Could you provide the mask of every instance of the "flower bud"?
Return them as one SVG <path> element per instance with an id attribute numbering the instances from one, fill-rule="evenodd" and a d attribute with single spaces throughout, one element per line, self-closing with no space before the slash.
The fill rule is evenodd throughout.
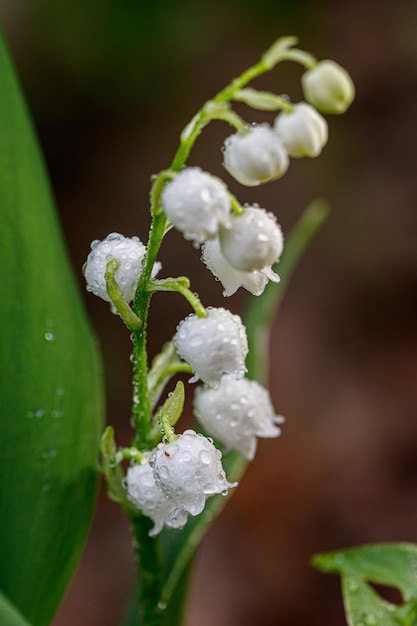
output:
<path id="1" fill-rule="evenodd" d="M 221 462 L 221 452 L 215 448 L 211 440 L 192 430 L 187 430 L 171 443 L 160 443 L 151 456 L 150 461 L 156 482 L 165 495 L 173 501 L 186 512 L 194 516 L 199 514 L 203 510 L 208 496 L 221 493 L 226 496 L 229 488 L 234 487 L 237 483 L 232 484 L 227 481 Z"/>
<path id="2" fill-rule="evenodd" d="M 112 259 L 117 259 L 119 266 L 115 273 L 115 279 L 126 302 L 133 300 L 142 268 L 142 263 L 146 253 L 146 247 L 137 236 L 129 238 L 117 233 L 111 233 L 102 241 L 96 240 L 91 243 L 91 251 L 83 268 L 87 284 L 87 290 L 92 292 L 106 301 L 111 302 L 110 298 L 107 292 L 105 276 L 107 263 Z"/>
<path id="3" fill-rule="evenodd" d="M 315 157 L 319 155 L 327 142 L 328 136 L 328 128 L 326 120 L 311 106 L 307 103 L 301 102 L 293 106 L 293 111 L 289 113 L 282 111 L 277 117 L 274 124 L 274 128 L 292 158 L 306 157 Z"/>
<path id="4" fill-rule="evenodd" d="M 179 323 L 174 339 L 174 343 L 181 358 L 191 365 L 195 373 L 194 382 L 200 378 L 207 384 L 211 386 L 216 386 L 225 372 L 237 378 L 243 377 L 246 371 L 245 364 L 248 348 L 246 330 L 239 316 L 223 308 L 207 307 L 207 317 L 201 318 L 193 313 Z"/>
<path id="5" fill-rule="evenodd" d="M 347 71 L 338 64 L 331 60 L 322 60 L 313 68 L 304 73 L 301 80 L 305 99 L 323 113 L 334 114 L 340 114 L 344 113 L 353 101 L 355 94 L 355 88 L 352 80 Z"/>
<path id="6" fill-rule="evenodd" d="M 230 210 L 230 200 L 227 188 L 222 181 L 196 167 L 190 167 L 181 171 L 173 180 L 166 184 L 161 196 L 161 205 L 170 222 L 189 239 L 199 243 L 216 235 L 220 224 L 228 222 Z"/>
<path id="7" fill-rule="evenodd" d="M 218 238 L 204 242 L 202 249 L 202 259 L 207 267 L 222 284 L 224 289 L 223 296 L 230 296 L 234 294 L 239 287 L 243 287 L 253 295 L 258 296 L 262 294 L 269 280 L 273 282 L 279 282 L 279 277 L 270 267 L 266 267 L 260 270 L 255 270 L 251 272 L 243 272 L 234 268 L 227 260 L 222 253 Z"/>
<path id="8" fill-rule="evenodd" d="M 198 388 L 195 393 L 194 404 L 195 415 L 207 433 L 225 445 L 226 450 L 233 449 L 237 451 L 249 460 L 254 459 L 257 443 L 256 437 L 273 438 L 280 434 L 280 428 L 275 424 L 280 424 L 284 421 L 282 416 L 276 415 L 267 390 L 255 381 L 244 379 L 236 380 L 229 376 L 224 375 L 218 389 Z"/>
<path id="9" fill-rule="evenodd" d="M 269 125 L 266 124 L 252 127 L 247 134 L 237 133 L 230 136 L 226 139 L 224 146 L 224 167 L 237 181 L 244 185 L 253 186 L 280 178 L 287 170 L 289 163 L 288 154 L 280 139 Z"/>
<path id="10" fill-rule="evenodd" d="M 125 481 L 128 499 L 146 516 L 150 518 L 154 522 L 154 526 L 148 534 L 152 537 L 157 535 L 165 525 L 174 528 L 183 528 L 188 518 L 186 511 L 180 507 L 159 488 L 155 481 L 153 470 L 149 463 L 140 464 L 135 464 L 128 469 Z"/>
<path id="11" fill-rule="evenodd" d="M 245 207 L 243 214 L 232 216 L 229 227 L 221 227 L 219 231 L 219 238 L 221 250 L 224 256 L 233 267 L 244 272 L 250 272 L 272 266 L 279 258 L 283 250 L 284 241 L 282 232 L 273 214 L 254 206 Z"/>

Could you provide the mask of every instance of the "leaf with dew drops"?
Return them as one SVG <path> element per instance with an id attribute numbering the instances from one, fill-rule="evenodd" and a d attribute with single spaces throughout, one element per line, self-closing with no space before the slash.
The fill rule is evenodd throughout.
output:
<path id="1" fill-rule="evenodd" d="M 102 417 L 102 397 L 101 370 L 95 345 L 66 254 L 45 171 L 32 128 L 4 42 L 0 34 L 0 203 L 2 214 L 2 244 L 0 248 L 1 279 L 0 284 L 1 371 L 0 386 L 0 587 L 20 613 L 34 626 L 46 626 L 52 619 L 80 555 L 92 515 L 97 483 L 96 461 Z M 0 617 L 1 626 L 8 623 Z"/>
<path id="2" fill-rule="evenodd" d="M 414 626 L 417 622 L 417 545 L 408 543 L 388 543 L 361 546 L 339 551 L 315 555 L 312 561 L 313 565 L 322 572 L 340 574 L 342 579 L 342 590 L 348 626 Z M 400 591 L 402 599 L 401 604 L 385 600 L 373 585 L 382 585 Z"/>

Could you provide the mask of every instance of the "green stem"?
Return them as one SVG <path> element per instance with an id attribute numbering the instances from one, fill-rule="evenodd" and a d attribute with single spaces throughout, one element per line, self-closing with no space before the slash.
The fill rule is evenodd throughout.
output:
<path id="1" fill-rule="evenodd" d="M 152 523 L 150 519 L 140 515 L 131 518 L 136 542 L 136 550 L 138 577 L 141 583 L 139 603 L 141 610 L 141 624 L 144 626 L 161 626 L 165 623 L 163 611 L 159 605 L 162 587 L 162 573 L 163 569 L 159 539 L 149 537 L 149 531 L 152 527 Z"/>
<path id="2" fill-rule="evenodd" d="M 231 203 L 231 207 L 234 214 L 234 215 L 238 216 L 243 214 L 244 210 L 242 206 L 235 196 L 229 193 L 229 195 Z"/>
<path id="3" fill-rule="evenodd" d="M 181 294 L 189 303 L 197 315 L 197 316 L 203 318 L 208 316 L 205 309 L 197 295 L 192 292 L 187 286 L 182 276 L 178 279 L 172 279 L 154 280 L 149 283 L 149 289 L 151 292 L 164 291 L 174 291 Z"/>
<path id="4" fill-rule="evenodd" d="M 116 258 L 112 258 L 107 264 L 105 273 L 106 289 L 108 294 L 117 312 L 127 327 L 131 330 L 137 330 L 141 328 L 142 324 L 141 320 L 137 317 L 125 300 L 117 282 L 115 278 L 115 273 L 119 267 L 120 263 Z"/>

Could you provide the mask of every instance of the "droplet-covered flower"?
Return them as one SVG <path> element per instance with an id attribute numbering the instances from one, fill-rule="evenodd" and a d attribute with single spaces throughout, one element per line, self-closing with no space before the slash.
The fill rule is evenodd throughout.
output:
<path id="1" fill-rule="evenodd" d="M 273 282 L 279 282 L 279 276 L 269 267 L 260 270 L 256 270 L 249 272 L 243 272 L 234 268 L 223 255 L 220 246 L 218 238 L 207 240 L 202 247 L 202 260 L 215 277 L 222 283 L 224 289 L 223 296 L 230 296 L 234 294 L 239 287 L 243 287 L 252 294 L 259 297 L 263 292 L 269 280 Z"/>
<path id="2" fill-rule="evenodd" d="M 207 497 L 216 494 L 226 495 L 229 488 L 236 486 L 236 483 L 232 484 L 227 481 L 221 462 L 221 452 L 217 450 L 210 440 L 192 430 L 187 430 L 171 443 L 161 443 L 153 453 L 150 459 L 156 481 L 161 490 L 173 501 L 186 512 L 194 516 L 199 514 L 204 508 Z"/>
<path id="3" fill-rule="evenodd" d="M 84 275 L 87 283 L 87 289 L 107 302 L 111 301 L 106 289 L 105 273 L 107 264 L 111 259 L 115 259 L 119 262 L 119 266 L 115 273 L 115 279 L 126 302 L 133 300 L 142 268 L 142 263 L 146 253 L 146 247 L 137 236 L 129 238 L 117 233 L 111 233 L 102 241 L 96 240 L 91 243 L 91 251 L 83 268 Z"/>
<path id="4" fill-rule="evenodd" d="M 277 424 L 284 422 L 283 417 L 275 414 L 268 391 L 256 381 L 245 379 L 236 380 L 229 376 L 224 375 L 218 389 L 198 388 L 195 393 L 194 408 L 196 416 L 209 435 L 223 443 L 227 449 L 233 449 L 237 451 L 249 460 L 254 458 L 257 442 L 257 437 L 271 438 L 279 435 L 281 431 Z"/>
<path id="5" fill-rule="evenodd" d="M 173 180 L 166 184 L 161 196 L 161 205 L 170 222 L 183 233 L 185 238 L 194 240 L 197 244 L 215 236 L 218 230 L 219 224 L 228 222 L 230 210 L 230 200 L 227 188 L 222 181 L 196 167 L 190 167 L 181 171 Z"/>
<path id="6" fill-rule="evenodd" d="M 207 307 L 207 317 L 202 317 L 192 314 L 180 322 L 174 338 L 174 342 L 180 357 L 191 365 L 195 373 L 194 381 L 199 378 L 211 386 L 217 386 L 223 374 L 227 373 L 237 378 L 243 377 L 246 372 L 245 361 L 248 351 L 246 330 L 239 316 L 223 308 Z"/>
<path id="7" fill-rule="evenodd" d="M 154 522 L 154 526 L 149 533 L 150 536 L 156 536 L 165 525 L 174 528 L 183 528 L 188 518 L 186 511 L 164 493 L 155 482 L 154 474 L 152 468 L 147 462 L 143 464 L 136 464 L 128 468 L 125 482 L 127 490 L 128 498 L 144 515 L 150 518 Z"/>
<path id="8" fill-rule="evenodd" d="M 355 88 L 352 80 L 347 71 L 338 64 L 331 60 L 322 60 L 313 68 L 304 73 L 302 77 L 302 86 L 305 98 L 309 102 L 321 112 L 331 114 L 340 114 L 344 113 L 353 101 L 355 94 Z"/>
<path id="9" fill-rule="evenodd" d="M 288 153 L 277 135 L 269 125 L 265 124 L 252 127 L 247 134 L 239 133 L 233 134 L 226 139 L 224 146 L 224 167 L 237 181 L 244 185 L 253 186 L 280 178 L 287 170 L 289 163 Z"/>
<path id="10" fill-rule="evenodd" d="M 274 124 L 274 128 L 281 139 L 291 157 L 297 158 L 304 157 L 315 157 L 320 154 L 328 139 L 328 128 L 326 120 L 311 106 L 306 103 L 303 102 L 293 105 L 293 112 L 282 111 L 277 117 Z"/>
<path id="11" fill-rule="evenodd" d="M 283 235 L 274 215 L 261 208 L 251 206 L 246 208 L 241 215 L 234 215 L 231 219 L 230 226 L 220 228 L 219 233 L 220 246 L 224 256 L 234 268 L 244 272 L 250 272 L 272 266 L 279 258 L 282 253 L 284 242 Z"/>

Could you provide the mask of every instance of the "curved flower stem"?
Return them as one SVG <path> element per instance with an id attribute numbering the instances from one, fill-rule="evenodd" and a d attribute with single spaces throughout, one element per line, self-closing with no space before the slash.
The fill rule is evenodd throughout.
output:
<path id="1" fill-rule="evenodd" d="M 234 215 L 238 216 L 243 214 L 244 210 L 242 206 L 235 196 L 230 193 L 229 192 L 229 196 L 231 203 L 231 207 L 234 214 Z"/>
<path id="2" fill-rule="evenodd" d="M 203 129 L 211 120 L 217 119 L 227 121 L 239 131 L 247 133 L 248 125 L 237 114 L 230 110 L 229 102 L 240 97 L 243 88 L 251 81 L 261 75 L 273 69 L 275 65 L 284 60 L 292 60 L 300 63 L 306 67 L 313 67 L 317 62 L 313 56 L 306 52 L 291 47 L 297 43 L 297 39 L 292 37 L 286 37 L 280 39 L 271 46 L 258 63 L 249 68 L 222 90 L 211 100 L 204 105 L 182 132 L 180 140 L 180 145 L 174 157 L 172 164 L 172 170 L 179 171 L 185 162 L 196 140 Z M 292 105 L 286 104 L 284 100 L 280 99 L 280 105 L 283 109 Z"/>
<path id="3" fill-rule="evenodd" d="M 118 284 L 115 278 L 115 273 L 119 266 L 119 261 L 114 258 L 107 263 L 105 275 L 106 287 L 107 292 L 117 312 L 127 327 L 131 330 L 138 330 L 141 328 L 142 324 L 141 320 L 137 317 L 125 300 L 122 294 Z"/>
<path id="4" fill-rule="evenodd" d="M 183 277 L 176 279 L 172 279 L 154 280 L 149 283 L 149 289 L 151 292 L 162 291 L 174 291 L 181 294 L 189 303 L 198 317 L 203 318 L 208 316 L 205 309 L 197 295 L 188 288 L 189 280 Z"/>

